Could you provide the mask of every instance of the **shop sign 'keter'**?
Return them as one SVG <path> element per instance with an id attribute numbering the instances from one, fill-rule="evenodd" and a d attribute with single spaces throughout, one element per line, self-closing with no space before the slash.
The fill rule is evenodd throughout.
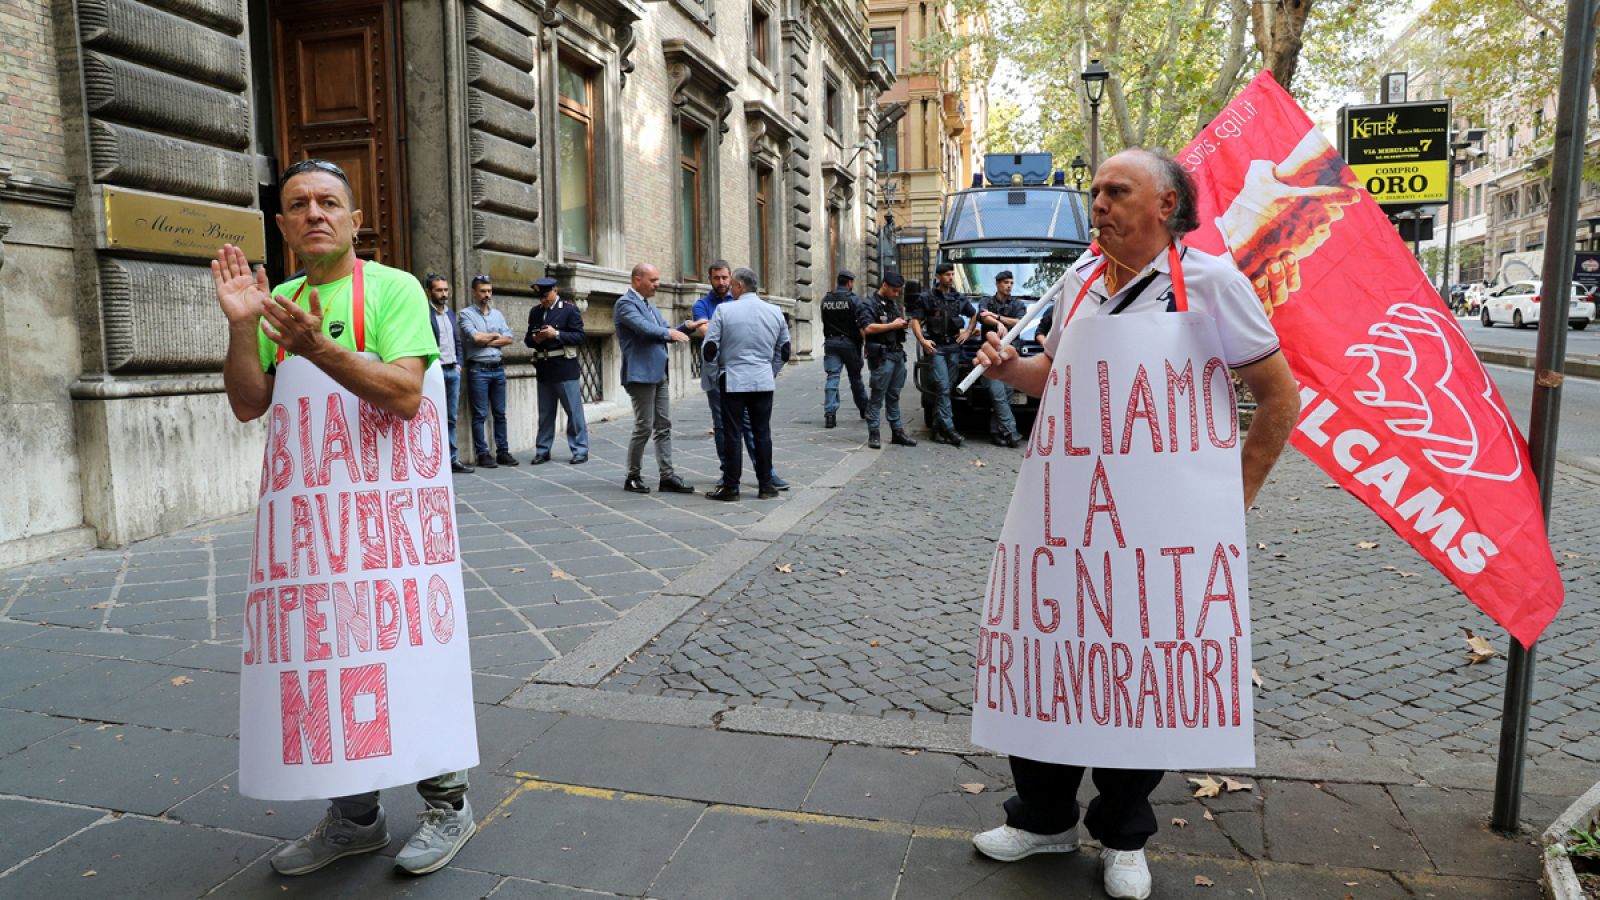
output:
<path id="1" fill-rule="evenodd" d="M 1442 204 L 1448 201 L 1449 134 L 1451 105 L 1448 100 L 1351 107 L 1344 110 L 1341 134 L 1342 154 L 1362 185 L 1381 204 Z"/>

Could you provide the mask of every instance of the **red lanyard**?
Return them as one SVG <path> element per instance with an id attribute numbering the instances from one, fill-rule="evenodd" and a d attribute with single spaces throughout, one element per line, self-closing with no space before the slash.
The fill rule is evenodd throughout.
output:
<path id="1" fill-rule="evenodd" d="M 1175 303 L 1175 312 L 1187 312 L 1187 301 L 1186 288 L 1181 266 L 1181 258 L 1175 243 L 1170 243 L 1167 253 Z M 1103 276 L 1110 263 L 1109 259 L 1103 261 L 1084 283 L 1076 299 L 1062 323 L 1062 329 L 1070 321 L 1086 296 L 1095 280 Z"/>
<path id="2" fill-rule="evenodd" d="M 351 316 L 356 352 L 364 352 L 365 346 L 364 321 L 364 295 L 363 260 L 357 258 L 352 275 Z M 296 303 L 306 286 L 304 280 L 291 298 L 291 302 Z M 276 364 L 282 364 L 286 355 L 281 344 L 277 349 Z"/>

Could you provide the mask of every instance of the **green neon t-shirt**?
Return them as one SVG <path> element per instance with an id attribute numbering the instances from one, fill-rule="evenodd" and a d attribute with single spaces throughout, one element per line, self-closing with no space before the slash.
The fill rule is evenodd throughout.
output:
<path id="1" fill-rule="evenodd" d="M 429 321 L 429 305 L 420 282 L 410 273 L 369 261 L 363 265 L 365 348 L 386 362 L 408 357 L 421 357 L 426 368 L 438 355 L 438 348 Z M 351 313 L 352 275 L 316 287 L 323 312 L 323 332 L 338 344 L 353 351 L 356 345 Z M 276 363 L 277 346 L 258 325 L 258 342 L 260 361 L 264 371 L 271 371 Z M 281 283 L 272 291 L 275 296 L 292 297 L 306 280 L 302 277 Z M 309 309 L 309 291 L 307 287 L 296 302 L 300 307 Z"/>

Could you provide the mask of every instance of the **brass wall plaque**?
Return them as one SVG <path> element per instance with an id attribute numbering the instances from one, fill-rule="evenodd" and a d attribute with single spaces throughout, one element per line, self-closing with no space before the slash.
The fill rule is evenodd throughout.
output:
<path id="1" fill-rule="evenodd" d="M 259 211 L 150 194 L 103 186 L 106 248 L 162 253 L 191 257 L 212 258 L 224 243 L 231 243 L 241 248 L 249 260 L 259 262 L 265 259 L 264 218 Z"/>
<path id="2" fill-rule="evenodd" d="M 526 294 L 531 292 L 531 283 L 545 276 L 545 264 L 530 258 L 493 251 L 480 251 L 480 260 L 484 270 L 470 274 L 488 274 L 492 280 L 498 292 Z"/>

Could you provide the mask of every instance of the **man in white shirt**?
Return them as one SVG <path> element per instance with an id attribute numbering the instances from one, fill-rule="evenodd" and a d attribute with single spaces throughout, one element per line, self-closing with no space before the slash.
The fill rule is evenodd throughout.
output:
<path id="1" fill-rule="evenodd" d="M 445 382 L 450 454 L 452 473 L 469 474 L 475 470 L 459 460 L 456 441 L 457 423 L 460 395 L 460 370 L 456 349 L 457 322 L 455 314 L 450 308 L 450 287 L 448 279 L 434 272 L 425 275 L 424 284 L 431 306 L 431 323 L 439 349 L 439 359 Z"/>

